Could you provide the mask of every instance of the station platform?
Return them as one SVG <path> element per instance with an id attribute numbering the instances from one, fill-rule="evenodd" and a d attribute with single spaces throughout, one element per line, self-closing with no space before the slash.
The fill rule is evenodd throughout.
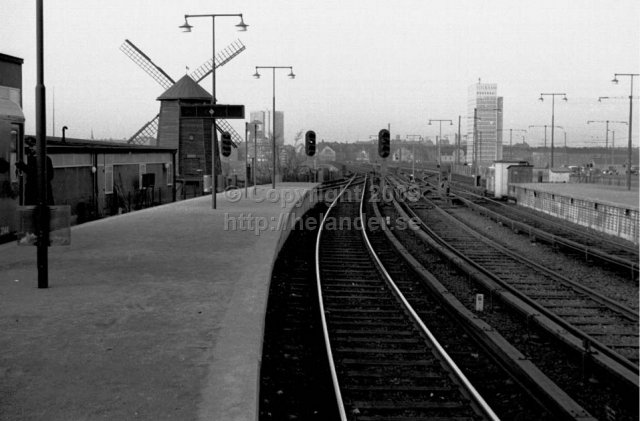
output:
<path id="1" fill-rule="evenodd" d="M 531 208 L 614 237 L 628 241 L 636 245 L 639 243 L 639 225 L 640 219 L 639 202 L 639 193 L 637 189 L 628 190 L 623 187 L 593 184 L 571 183 L 515 183 L 509 185 L 509 196 L 515 199 L 518 205 Z"/>
<path id="2" fill-rule="evenodd" d="M 312 183 L 280 183 L 274 191 L 268 186 L 259 186 L 254 196 L 250 187 L 248 198 L 237 199 L 244 190 L 218 195 L 217 209 L 213 211 L 211 195 L 128 213 L 72 227 L 70 247 L 49 247 L 49 289 L 37 289 L 36 248 L 15 243 L 0 245 L 0 420 L 256 420 L 258 416 L 258 388 L 265 312 L 272 267 L 294 221 L 313 206 Z"/>
<path id="3" fill-rule="evenodd" d="M 519 183 L 518 186 L 544 192 L 567 196 L 582 200 L 606 204 L 618 207 L 625 207 L 638 210 L 640 195 L 638 190 L 633 188 L 629 190 L 625 187 L 600 184 L 572 183 Z"/>

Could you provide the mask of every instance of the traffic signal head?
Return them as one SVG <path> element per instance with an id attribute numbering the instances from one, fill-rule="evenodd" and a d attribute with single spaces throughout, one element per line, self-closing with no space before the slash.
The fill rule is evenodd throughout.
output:
<path id="1" fill-rule="evenodd" d="M 387 158 L 390 154 L 390 133 L 388 129 L 383 129 L 379 131 L 378 140 L 378 151 L 381 158 Z"/>
<path id="2" fill-rule="evenodd" d="M 306 155 L 311 157 L 315 155 L 316 147 L 316 133 L 313 131 L 307 131 L 305 135 L 305 151 Z"/>
<path id="3" fill-rule="evenodd" d="M 231 137 L 230 133 L 226 131 L 222 133 L 222 143 L 221 152 L 224 157 L 229 157 L 231 154 Z"/>

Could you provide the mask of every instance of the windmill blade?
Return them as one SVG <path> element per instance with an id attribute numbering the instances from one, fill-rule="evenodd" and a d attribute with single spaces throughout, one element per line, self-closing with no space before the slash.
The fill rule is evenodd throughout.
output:
<path id="1" fill-rule="evenodd" d="M 222 132 L 226 131 L 230 133 L 232 141 L 232 146 L 237 148 L 237 144 L 244 141 L 244 140 L 235 130 L 227 120 L 221 119 L 215 119 L 218 130 Z"/>
<path id="2" fill-rule="evenodd" d="M 120 46 L 120 50 L 124 52 L 128 57 L 148 74 L 166 90 L 172 86 L 175 82 L 171 77 L 158 66 L 146 55 L 130 41 L 127 38 L 124 43 Z"/>
<path id="3" fill-rule="evenodd" d="M 222 66 L 246 49 L 242 42 L 238 39 L 226 47 L 215 56 L 216 62 L 215 68 L 217 68 Z M 212 64 L 213 60 L 211 58 L 190 74 L 190 77 L 197 82 L 199 82 L 212 72 Z"/>
<path id="4" fill-rule="evenodd" d="M 157 146 L 157 136 L 158 128 L 159 114 L 157 114 L 152 120 L 148 122 L 131 137 L 127 142 L 129 144 L 146 145 Z"/>

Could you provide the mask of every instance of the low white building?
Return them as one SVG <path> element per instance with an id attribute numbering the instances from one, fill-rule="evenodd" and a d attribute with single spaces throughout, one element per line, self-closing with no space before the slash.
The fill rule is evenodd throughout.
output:
<path id="1" fill-rule="evenodd" d="M 335 161 L 336 157 L 336 153 L 333 149 L 328 146 L 325 146 L 320 152 L 317 157 L 322 161 Z"/>
<path id="2" fill-rule="evenodd" d="M 572 174 L 572 170 L 568 168 L 554 168 L 549 170 L 548 182 L 553 183 L 570 183 L 570 175 Z"/>

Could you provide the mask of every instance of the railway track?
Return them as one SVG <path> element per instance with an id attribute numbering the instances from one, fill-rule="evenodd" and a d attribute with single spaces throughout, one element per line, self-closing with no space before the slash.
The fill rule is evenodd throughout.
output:
<path id="1" fill-rule="evenodd" d="M 454 195 L 468 207 L 494 220 L 512 228 L 516 232 L 526 233 L 530 236 L 576 253 L 587 258 L 592 258 L 630 274 L 637 281 L 638 277 L 639 261 L 638 248 L 621 241 L 616 241 L 600 234 L 591 233 L 585 228 L 578 228 L 570 224 L 560 222 L 531 211 L 525 210 L 485 197 L 456 186 Z"/>
<path id="2" fill-rule="evenodd" d="M 380 272 L 365 245 L 366 241 L 361 229 L 330 229 L 329 224 L 336 221 L 349 222 L 353 225 L 360 214 L 361 204 L 357 202 L 339 202 L 335 200 L 322 222 L 316 245 L 316 269 L 321 314 L 327 347 L 341 419 L 365 420 L 382 419 L 412 420 L 427 419 L 498 419 L 493 412 L 410 308 L 388 284 L 384 272 Z"/>
<path id="3" fill-rule="evenodd" d="M 292 230 L 276 260 L 272 275 L 265 321 L 265 328 L 260 375 L 260 392 L 259 421 L 302 420 L 316 419 L 326 421 L 339 420 L 322 334 L 315 284 L 315 243 L 317 230 L 307 227 L 315 227 L 326 207 L 322 203 L 305 214 L 298 225 Z"/>
<path id="4" fill-rule="evenodd" d="M 503 289 L 513 294 L 537 312 L 550 320 L 564 331 L 554 333 L 568 342 L 581 342 L 582 351 L 589 353 L 595 351 L 596 358 L 603 357 L 598 361 L 629 381 L 637 387 L 638 359 L 638 316 L 636 312 L 620 305 L 551 271 L 545 269 L 513 253 L 496 243 L 470 229 L 440 208 L 428 201 L 422 201 L 417 204 L 404 204 L 404 209 L 415 217 L 428 221 L 428 226 L 422 221 L 421 228 L 440 243 L 471 264 L 476 270 L 493 279 Z"/>

